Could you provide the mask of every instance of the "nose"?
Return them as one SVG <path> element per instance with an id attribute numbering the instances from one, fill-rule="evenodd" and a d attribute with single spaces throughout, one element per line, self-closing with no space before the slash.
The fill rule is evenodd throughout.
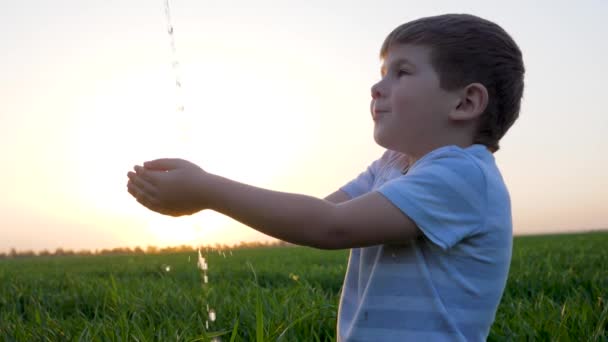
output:
<path id="1" fill-rule="evenodd" d="M 380 80 L 371 87 L 371 93 L 372 99 L 376 100 L 377 99 L 383 96 L 383 91 L 381 88 L 381 86 L 382 80 Z"/>

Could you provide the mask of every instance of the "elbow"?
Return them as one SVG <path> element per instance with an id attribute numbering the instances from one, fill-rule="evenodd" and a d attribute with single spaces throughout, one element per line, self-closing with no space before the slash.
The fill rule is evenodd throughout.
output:
<path id="1" fill-rule="evenodd" d="M 335 250 L 351 248 L 353 246 L 350 242 L 349 237 L 346 230 L 335 227 L 332 227 L 327 231 L 326 236 L 322 244 L 321 249 L 330 250 Z"/>
<path id="2" fill-rule="evenodd" d="M 323 250 L 334 250 L 350 248 L 352 247 L 350 242 L 349 229 L 347 229 L 346 221 L 338 207 L 334 204 L 323 215 L 317 216 L 318 220 L 312 224 L 316 229 L 309 231 L 312 233 L 304 244 L 310 247 Z"/>
<path id="3" fill-rule="evenodd" d="M 309 245 L 309 248 L 310 247 L 322 250 L 336 250 L 348 248 L 342 244 L 330 241 L 319 241 Z"/>
<path id="4" fill-rule="evenodd" d="M 332 241 L 328 239 L 326 240 L 320 241 L 316 241 L 312 243 L 308 244 L 308 247 L 314 248 L 322 250 L 336 250 L 350 248 L 350 247 L 337 241 Z"/>
<path id="5" fill-rule="evenodd" d="M 321 233 L 311 247 L 324 250 L 336 250 L 349 248 L 353 247 L 350 241 L 349 231 L 344 225 L 340 224 L 341 221 L 338 216 L 332 215 L 330 220 L 323 224 L 320 230 Z"/>

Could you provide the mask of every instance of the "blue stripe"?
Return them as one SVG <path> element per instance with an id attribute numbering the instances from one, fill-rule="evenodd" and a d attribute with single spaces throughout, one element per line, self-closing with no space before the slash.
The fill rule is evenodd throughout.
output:
<path id="1" fill-rule="evenodd" d="M 365 302 L 365 307 L 370 309 L 379 310 L 401 310 L 405 308 L 418 312 L 421 311 L 435 311 L 434 303 L 429 297 L 409 296 L 375 296 L 371 296 L 367 295 Z"/>
<path id="2" fill-rule="evenodd" d="M 456 333 L 440 332 L 405 331 L 401 330 L 379 329 L 369 329 L 358 329 L 347 339 L 342 339 L 341 342 L 380 342 L 378 341 L 387 342 L 401 342 L 414 341 L 453 342 L 464 341 L 461 335 Z"/>
<path id="3" fill-rule="evenodd" d="M 493 315 L 486 310 L 480 309 L 463 309 L 451 308 L 447 310 L 453 318 L 456 324 L 461 328 L 470 330 L 474 329 L 478 329 L 482 327 L 488 327 L 493 320 Z"/>
<path id="4" fill-rule="evenodd" d="M 376 295 L 386 295 L 410 297 L 433 297 L 433 292 L 425 286 L 426 282 L 423 277 L 410 276 L 388 275 L 377 273 L 373 281 L 373 285 L 368 290 L 367 295 L 373 296 Z"/>
<path id="5" fill-rule="evenodd" d="M 381 310 L 367 309 L 358 313 L 355 324 L 357 327 L 366 328 L 375 328 L 401 330 L 424 331 L 456 332 L 447 321 L 442 314 L 435 312 L 404 310 Z M 410 319 L 415 316 L 417 319 Z"/>
<path id="6" fill-rule="evenodd" d="M 488 312 L 492 312 L 497 307 L 503 291 L 503 288 L 497 288 L 485 289 L 484 293 L 480 296 L 473 296 L 461 291 L 455 293 L 453 288 L 448 288 L 436 287 L 446 308 L 468 308 L 473 307 L 488 310 Z"/>

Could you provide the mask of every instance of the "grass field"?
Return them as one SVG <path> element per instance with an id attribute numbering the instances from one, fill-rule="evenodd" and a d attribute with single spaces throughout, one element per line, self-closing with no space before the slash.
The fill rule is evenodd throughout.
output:
<path id="1" fill-rule="evenodd" d="M 200 272 L 196 266 L 196 254 L 40 257 L 0 259 L 0 341 L 115 341 L 206 341 L 221 333 L 221 341 L 276 341 L 334 341 L 338 298 L 347 260 L 347 251 L 320 251 L 307 248 L 283 247 L 236 250 L 223 256 L 214 251 L 207 254 L 209 283 L 203 286 Z M 489 337 L 489 341 L 608 341 L 608 233 L 589 233 L 585 234 L 516 237 L 509 281 Z M 217 319 L 210 322 L 207 306 L 215 311 Z"/>

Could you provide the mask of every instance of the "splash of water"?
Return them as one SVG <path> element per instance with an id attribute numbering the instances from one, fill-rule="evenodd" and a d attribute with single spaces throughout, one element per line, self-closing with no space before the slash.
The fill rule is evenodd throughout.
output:
<path id="1" fill-rule="evenodd" d="M 203 284 L 204 287 L 208 282 L 208 274 L 207 276 L 208 265 L 206 259 L 203 257 L 199 247 L 198 252 L 198 258 L 197 265 L 198 269 L 202 272 Z M 214 322 L 216 318 L 216 314 L 214 309 L 209 307 L 209 304 L 206 304 L 206 307 L 208 315 L 208 320 L 206 320 L 205 325 L 205 326 L 208 331 L 209 327 L 209 321 Z"/>

